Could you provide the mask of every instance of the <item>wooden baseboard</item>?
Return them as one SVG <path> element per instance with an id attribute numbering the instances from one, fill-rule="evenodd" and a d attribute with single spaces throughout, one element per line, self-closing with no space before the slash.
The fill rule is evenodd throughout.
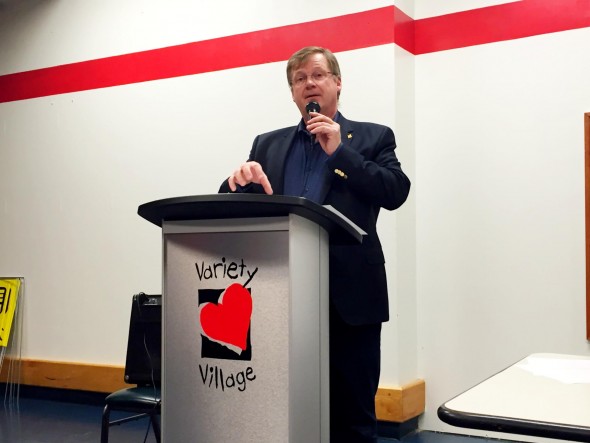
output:
<path id="1" fill-rule="evenodd" d="M 399 387 L 389 388 L 379 388 L 376 397 L 376 413 L 378 420 L 390 422 L 403 423 L 423 413 L 425 409 L 425 381 L 419 379 Z"/>
<path id="2" fill-rule="evenodd" d="M 6 358 L 0 372 L 0 382 L 17 382 L 24 385 L 107 393 L 128 387 L 124 382 L 124 367 L 119 366 L 99 365 L 26 359 L 18 361 Z M 376 398 L 376 411 L 378 420 L 390 422 L 402 423 L 423 413 L 425 408 L 425 381 L 417 380 L 400 387 L 384 388 L 379 388 Z"/>
<path id="3" fill-rule="evenodd" d="M 65 389 L 80 390 L 105 393 L 128 387 L 124 382 L 124 367 L 86 364 L 81 363 L 61 362 L 27 359 L 19 360 L 5 359 L 0 372 L 0 382 L 11 382 L 26 385 Z"/>

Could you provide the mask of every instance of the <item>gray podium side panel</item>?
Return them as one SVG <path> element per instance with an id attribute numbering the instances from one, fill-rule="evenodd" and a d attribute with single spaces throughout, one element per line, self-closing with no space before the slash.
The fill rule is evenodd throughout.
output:
<path id="1" fill-rule="evenodd" d="M 291 429 L 289 442 L 303 443 L 316 442 L 329 443 L 329 331 L 328 264 L 329 257 L 328 234 L 324 229 L 307 219 L 291 214 L 290 219 L 290 237 L 289 250 L 291 298 L 290 373 L 290 386 L 291 398 L 290 421 Z"/>
<path id="2" fill-rule="evenodd" d="M 216 443 L 220 442 L 293 443 L 329 442 L 328 371 L 327 233 L 304 218 L 292 215 L 282 218 L 259 220 L 224 220 L 168 223 L 164 227 L 162 434 L 164 443 L 189 442 Z M 251 301 L 251 314 L 247 319 L 241 313 Z"/>

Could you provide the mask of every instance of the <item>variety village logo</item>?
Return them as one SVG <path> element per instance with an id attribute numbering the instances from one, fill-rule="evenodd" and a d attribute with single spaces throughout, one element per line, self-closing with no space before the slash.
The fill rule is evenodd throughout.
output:
<path id="1" fill-rule="evenodd" d="M 240 391 L 245 391 L 248 383 L 257 379 L 252 366 L 247 366 L 241 371 L 224 371 L 222 361 L 226 360 L 243 361 L 251 361 L 252 357 L 251 330 L 251 320 L 253 309 L 252 289 L 248 286 L 258 271 L 258 267 L 252 270 L 245 264 L 243 258 L 239 262 L 227 261 L 224 256 L 219 262 L 207 263 L 203 261 L 195 264 L 198 278 L 200 282 L 209 280 L 222 281 L 232 280 L 230 284 L 224 288 L 216 289 L 198 289 L 199 321 L 201 333 L 201 359 L 214 359 L 209 363 L 199 362 L 199 370 L 201 379 L 204 385 L 210 388 L 225 390 L 234 388 Z M 238 283 L 241 279 L 245 283 Z M 217 363 L 213 360 L 222 360 Z"/>

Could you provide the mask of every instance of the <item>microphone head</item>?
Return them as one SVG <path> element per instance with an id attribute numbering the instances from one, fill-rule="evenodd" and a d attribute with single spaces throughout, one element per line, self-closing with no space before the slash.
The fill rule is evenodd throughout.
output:
<path id="1" fill-rule="evenodd" d="M 314 112 L 319 113 L 321 109 L 319 104 L 315 101 L 311 101 L 306 105 L 305 109 L 308 114 L 311 112 Z"/>

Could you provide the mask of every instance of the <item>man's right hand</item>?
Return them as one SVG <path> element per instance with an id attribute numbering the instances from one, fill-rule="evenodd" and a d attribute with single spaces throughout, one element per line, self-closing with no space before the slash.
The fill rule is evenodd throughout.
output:
<path id="1" fill-rule="evenodd" d="M 273 193 L 272 187 L 260 164 L 253 161 L 245 162 L 229 176 L 228 181 L 229 186 L 232 192 L 237 191 L 237 185 L 245 186 L 251 183 L 260 184 L 263 188 L 266 194 L 272 195 Z"/>

